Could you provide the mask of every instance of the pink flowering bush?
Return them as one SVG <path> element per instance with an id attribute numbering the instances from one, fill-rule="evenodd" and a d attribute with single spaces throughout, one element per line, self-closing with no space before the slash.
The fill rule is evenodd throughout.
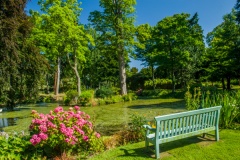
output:
<path id="1" fill-rule="evenodd" d="M 60 154 L 64 152 L 83 152 L 90 151 L 97 152 L 103 150 L 103 144 L 100 138 L 100 134 L 94 131 L 92 123 L 89 120 L 90 116 L 84 112 L 80 111 L 80 107 L 76 106 L 74 108 L 70 107 L 68 111 L 64 111 L 64 109 L 59 106 L 52 111 L 48 114 L 41 114 L 34 110 L 32 112 L 33 119 L 31 124 L 29 128 L 31 135 L 30 143 L 35 146 L 44 148 L 44 152 L 48 152 L 54 155 Z"/>

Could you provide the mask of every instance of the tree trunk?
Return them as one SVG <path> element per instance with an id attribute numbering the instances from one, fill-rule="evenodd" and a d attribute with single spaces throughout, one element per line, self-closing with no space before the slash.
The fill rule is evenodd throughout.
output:
<path id="1" fill-rule="evenodd" d="M 172 93 L 175 93 L 175 77 L 173 69 L 172 72 Z"/>
<path id="2" fill-rule="evenodd" d="M 228 75 L 227 80 L 227 90 L 230 90 L 231 88 L 231 83 L 230 85 L 231 79 Z"/>
<path id="3" fill-rule="evenodd" d="M 80 97 L 81 93 L 81 79 L 77 69 L 77 67 L 74 67 L 73 69 L 76 75 L 77 80 L 77 84 L 78 94 Z"/>
<path id="4" fill-rule="evenodd" d="M 77 89 L 79 97 L 81 94 L 81 80 L 77 67 L 78 69 L 78 63 L 76 55 L 75 54 L 74 57 L 74 64 L 72 65 L 69 55 L 70 54 L 67 55 L 69 64 L 74 71 L 77 79 Z M 76 54 L 75 51 L 73 52 Z"/>
<path id="5" fill-rule="evenodd" d="M 59 93 L 60 79 L 60 68 L 61 62 L 60 57 L 58 57 L 57 64 L 57 70 L 55 76 L 55 91 L 54 92 L 57 97 Z"/>
<path id="6" fill-rule="evenodd" d="M 224 80 L 224 78 L 222 78 L 222 89 L 225 90 L 226 88 Z"/>
<path id="7" fill-rule="evenodd" d="M 121 95 L 126 95 L 127 93 L 126 77 L 125 61 L 124 54 L 119 54 L 119 67 L 120 81 Z"/>
<path id="8" fill-rule="evenodd" d="M 48 94 L 49 94 L 49 77 L 47 73 L 46 76 L 46 89 L 45 93 Z"/>
<path id="9" fill-rule="evenodd" d="M 154 70 L 154 66 L 153 65 L 151 66 L 152 70 L 152 75 L 153 87 L 154 92 L 155 90 L 155 86 L 156 88 L 155 83 Z"/>

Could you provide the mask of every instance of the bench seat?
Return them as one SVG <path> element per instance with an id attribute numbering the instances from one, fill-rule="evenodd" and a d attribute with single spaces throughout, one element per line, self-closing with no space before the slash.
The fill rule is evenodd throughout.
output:
<path id="1" fill-rule="evenodd" d="M 219 140 L 218 125 L 221 106 L 217 106 L 215 107 L 207 108 L 185 112 L 182 112 L 168 115 L 158 116 L 154 118 L 155 120 L 155 124 L 156 128 L 154 128 L 148 125 L 144 125 L 144 128 L 146 128 L 146 137 L 145 135 L 146 147 L 148 147 L 150 142 L 155 145 L 155 154 L 156 158 L 160 158 L 159 150 L 160 150 L 159 144 L 160 144 L 176 140 L 201 134 L 204 134 L 211 131 L 215 131 L 215 137 L 217 141 Z"/>

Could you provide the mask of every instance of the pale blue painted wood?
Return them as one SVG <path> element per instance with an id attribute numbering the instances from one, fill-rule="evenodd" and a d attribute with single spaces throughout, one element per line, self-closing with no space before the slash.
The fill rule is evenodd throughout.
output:
<path id="1" fill-rule="evenodd" d="M 164 124 L 164 137 L 162 138 L 166 138 L 167 126 L 167 121 L 165 119 Z"/>
<path id="2" fill-rule="evenodd" d="M 214 125 L 213 120 L 214 112 L 211 112 L 211 115 L 210 126 L 213 126 Z"/>
<path id="3" fill-rule="evenodd" d="M 171 132 L 172 130 L 171 134 L 173 134 L 170 136 L 174 136 L 175 131 L 174 133 L 175 129 L 174 127 L 175 119 L 172 119 L 172 125 Z"/>
<path id="4" fill-rule="evenodd" d="M 199 119 L 200 115 L 198 115 L 200 114 L 196 115 L 196 130 L 200 129 L 199 128 Z"/>
<path id="5" fill-rule="evenodd" d="M 179 121 L 178 123 L 179 118 L 177 118 L 176 123 L 176 133 L 174 134 L 178 135 L 179 133 Z"/>
<path id="6" fill-rule="evenodd" d="M 193 118 L 192 117 L 194 116 L 190 115 L 190 127 L 189 125 L 190 129 L 189 127 L 189 132 L 192 132 L 193 128 Z"/>
<path id="7" fill-rule="evenodd" d="M 180 117 L 180 121 L 179 130 L 179 134 L 182 134 L 182 129 L 180 128 L 183 128 L 182 119 L 184 118 Z"/>
<path id="8" fill-rule="evenodd" d="M 188 126 L 189 122 L 189 116 L 187 116 L 186 119 L 186 130 L 187 134 L 189 130 L 189 124 Z"/>
<path id="9" fill-rule="evenodd" d="M 151 143 L 155 145 L 155 154 L 156 158 L 160 158 L 160 149 L 159 144 L 179 139 L 185 138 L 191 136 L 200 134 L 215 130 L 215 137 L 218 142 L 219 138 L 219 129 L 218 129 L 220 113 L 221 106 L 217 106 L 217 107 L 206 108 L 202 109 L 185 112 L 178 113 L 167 115 L 159 116 L 155 117 L 156 124 L 156 128 L 155 129 L 149 126 L 150 125 L 145 125 L 143 126 L 147 129 L 146 132 L 146 140 L 145 144 L 147 148 L 148 147 L 150 142 Z"/>

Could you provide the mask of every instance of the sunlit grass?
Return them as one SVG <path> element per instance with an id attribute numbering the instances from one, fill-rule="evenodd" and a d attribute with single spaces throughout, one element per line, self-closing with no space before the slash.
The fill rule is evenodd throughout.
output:
<path id="1" fill-rule="evenodd" d="M 220 141 L 218 142 L 214 141 L 214 138 L 210 136 L 204 139 L 199 136 L 195 136 L 193 137 L 175 141 L 167 143 L 160 145 L 160 155 L 162 160 L 235 160 L 240 159 L 240 154 L 239 150 L 240 146 L 240 130 L 220 130 Z M 108 159 L 115 160 L 150 160 L 154 159 L 154 152 L 145 149 L 145 142 L 140 142 L 138 143 L 130 144 L 110 150 L 96 156 L 90 158 L 90 160 L 110 160 Z"/>

